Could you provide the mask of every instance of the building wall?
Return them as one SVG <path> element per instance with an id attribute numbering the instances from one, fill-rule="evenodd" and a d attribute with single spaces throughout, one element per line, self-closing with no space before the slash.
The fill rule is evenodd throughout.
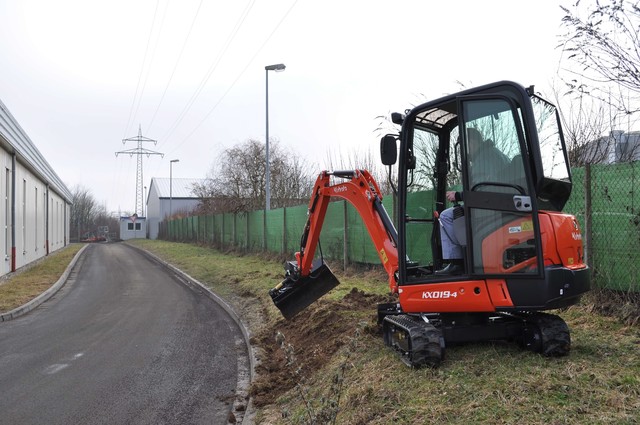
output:
<path id="1" fill-rule="evenodd" d="M 169 211 L 171 210 L 174 214 L 181 211 L 191 211 L 198 205 L 199 201 L 198 199 L 180 199 L 172 198 L 171 203 L 169 198 L 156 198 L 158 205 L 157 211 L 158 211 L 157 215 L 152 215 L 150 207 L 148 211 L 149 233 L 149 239 L 157 239 L 159 231 L 159 224 L 170 215 Z"/>
<path id="2" fill-rule="evenodd" d="M 158 193 L 156 186 L 152 184 L 150 188 L 149 193 L 147 199 L 147 214 L 149 239 L 157 239 L 159 224 L 162 216 L 160 210 L 160 201 Z"/>
<path id="3" fill-rule="evenodd" d="M 4 255 L 4 262 L 0 257 L 0 276 L 10 273 L 67 245 L 69 238 L 69 225 L 71 194 L 64 184 L 20 126 L 4 104 L 0 100 L 0 256 Z"/>
<path id="4" fill-rule="evenodd" d="M 49 185 L 29 169 L 29 167 L 4 149 L 0 149 L 0 252 L 5 260 L 0 262 L 0 275 L 7 274 L 66 246 L 69 239 L 68 219 L 70 214 L 70 205 L 64 198 L 51 189 Z"/>

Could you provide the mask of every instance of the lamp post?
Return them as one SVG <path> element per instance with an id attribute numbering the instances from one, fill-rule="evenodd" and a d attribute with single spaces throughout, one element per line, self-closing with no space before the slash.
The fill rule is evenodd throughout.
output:
<path id="1" fill-rule="evenodd" d="M 266 76 L 266 204 L 265 209 L 270 211 L 270 171 L 269 148 L 269 112 L 268 89 L 268 79 L 269 71 L 273 71 L 280 72 L 285 70 L 285 64 L 275 64 L 273 65 L 265 66 Z"/>
<path id="2" fill-rule="evenodd" d="M 172 167 L 173 163 L 178 162 L 179 162 L 179 159 L 172 159 L 174 160 L 170 160 L 170 208 L 169 219 L 171 219 L 172 215 Z"/>

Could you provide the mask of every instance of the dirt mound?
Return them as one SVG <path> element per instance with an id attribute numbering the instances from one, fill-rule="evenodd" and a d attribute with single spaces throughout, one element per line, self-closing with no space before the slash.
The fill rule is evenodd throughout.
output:
<path id="1" fill-rule="evenodd" d="M 281 395 L 295 386 L 302 376 L 308 376 L 328 363 L 333 355 L 342 347 L 353 334 L 358 323 L 354 323 L 354 313 L 359 313 L 368 318 L 368 328 L 375 328 L 376 314 L 376 303 L 388 301 L 387 297 L 365 293 L 354 288 L 341 301 L 321 299 L 290 320 L 281 319 L 273 329 L 266 330 L 256 337 L 256 341 L 263 351 L 257 370 L 257 377 L 252 385 L 251 393 L 255 404 L 258 407 L 273 403 Z M 294 364 L 288 364 L 289 360 L 277 339 L 278 332 L 284 337 L 286 344 L 292 345 L 295 358 Z"/>

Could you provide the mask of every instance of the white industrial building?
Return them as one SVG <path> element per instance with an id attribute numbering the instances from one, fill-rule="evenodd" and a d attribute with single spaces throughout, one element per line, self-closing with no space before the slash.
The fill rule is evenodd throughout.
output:
<path id="1" fill-rule="evenodd" d="M 625 132 L 621 130 L 613 130 L 607 136 L 603 136 L 587 143 L 582 146 L 578 146 L 574 152 L 575 158 L 579 159 L 581 163 L 602 164 L 610 164 L 624 162 L 631 162 L 640 160 L 640 131 L 634 131 Z"/>
<path id="2" fill-rule="evenodd" d="M 183 178 L 152 178 L 147 198 L 147 213 L 146 221 L 149 239 L 157 239 L 159 230 L 159 223 L 172 214 L 183 212 L 191 212 L 199 203 L 201 199 L 194 194 L 194 186 L 203 183 L 205 179 Z"/>
<path id="3" fill-rule="evenodd" d="M 0 100 L 0 227 L 0 254 L 4 254 L 4 261 L 0 260 L 0 276 L 12 272 L 69 244 L 69 223 L 72 198 L 71 193 L 20 126 L 4 104 Z"/>

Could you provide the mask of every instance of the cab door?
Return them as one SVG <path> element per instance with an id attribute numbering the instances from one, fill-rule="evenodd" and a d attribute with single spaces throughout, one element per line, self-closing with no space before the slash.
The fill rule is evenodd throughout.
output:
<path id="1" fill-rule="evenodd" d="M 464 96 L 458 98 L 458 128 L 461 143 L 462 193 L 465 217 L 466 243 L 466 269 L 468 274 L 499 278 L 520 276 L 539 277 L 543 276 L 543 262 L 534 183 L 532 176 L 529 150 L 522 123 L 523 114 L 512 98 L 496 95 Z"/>

